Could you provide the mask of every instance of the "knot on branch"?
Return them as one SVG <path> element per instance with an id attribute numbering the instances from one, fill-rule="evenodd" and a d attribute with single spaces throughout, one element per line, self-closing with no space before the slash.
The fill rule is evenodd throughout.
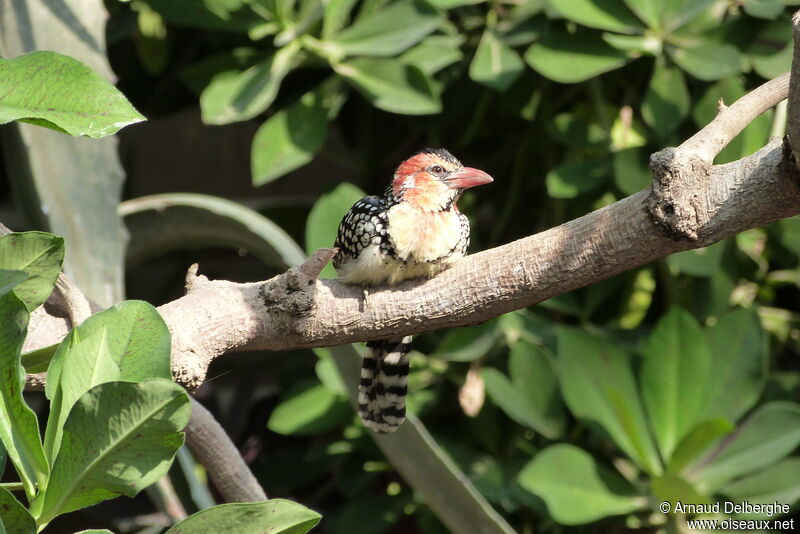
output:
<path id="1" fill-rule="evenodd" d="M 337 252 L 337 248 L 325 248 L 316 250 L 309 259 L 301 265 L 290 268 L 287 272 L 265 282 L 258 292 L 263 301 L 265 306 L 275 319 L 285 323 L 295 334 L 303 331 L 303 319 L 310 314 L 315 305 L 316 283 L 319 274 L 325 266 Z"/>
<path id="2" fill-rule="evenodd" d="M 697 156 L 674 148 L 668 148 L 651 155 L 650 164 L 654 177 L 651 193 L 646 204 L 649 212 L 655 222 L 662 227 L 670 238 L 677 240 L 699 241 L 702 227 L 708 220 L 707 208 L 702 200 L 708 187 L 711 164 Z"/>

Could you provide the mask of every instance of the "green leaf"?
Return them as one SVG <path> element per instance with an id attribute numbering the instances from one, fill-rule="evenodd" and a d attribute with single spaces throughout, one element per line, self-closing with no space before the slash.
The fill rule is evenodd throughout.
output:
<path id="1" fill-rule="evenodd" d="M 469 69 L 470 79 L 503 93 L 517 80 L 524 70 L 524 63 L 517 52 L 502 42 L 492 30 L 485 30 Z"/>
<path id="2" fill-rule="evenodd" d="M 49 365 L 45 393 L 51 401 L 50 414 L 45 434 L 45 449 L 51 462 L 57 457 L 63 426 L 74 403 L 93 387 L 99 384 L 115 381 L 139 382 L 154 377 L 172 379 L 170 363 L 171 337 L 165 322 L 151 305 L 142 301 L 126 301 L 93 315 L 72 331 L 61 343 Z"/>
<path id="3" fill-rule="evenodd" d="M 550 360 L 541 348 L 527 341 L 519 340 L 512 346 L 509 363 L 510 381 L 497 370 L 489 367 L 482 369 L 481 374 L 484 380 L 487 392 L 492 400 L 513 420 L 540 433 L 549 439 L 557 439 L 562 434 L 564 427 L 564 414 L 559 395 L 557 378 L 551 366 Z"/>
<path id="4" fill-rule="evenodd" d="M 623 2 L 610 2 L 602 0 L 549 0 L 549 6 L 565 18 L 584 26 L 621 33 L 637 33 L 643 30 L 640 22 L 625 6 Z"/>
<path id="5" fill-rule="evenodd" d="M 448 361 L 467 362 L 485 356 L 495 344 L 497 338 L 496 335 L 497 321 L 493 320 L 482 324 L 464 328 L 449 329 L 433 351 L 428 356 Z"/>
<path id="6" fill-rule="evenodd" d="M 663 458 L 670 458 L 677 445 L 701 419 L 706 409 L 708 400 L 708 389 L 697 384 L 706 384 L 713 380 L 711 348 L 705 333 L 695 319 L 687 312 L 679 308 L 673 308 L 660 319 L 643 348 L 644 361 L 641 372 L 641 389 L 652 430 Z"/>
<path id="7" fill-rule="evenodd" d="M 434 86 L 432 79 L 415 65 L 405 65 L 396 61 L 388 60 L 356 59 L 333 66 L 335 70 L 354 87 L 375 107 L 394 113 L 410 115 L 419 115 L 440 113 L 442 106 L 438 90 Z"/>
<path id="8" fill-rule="evenodd" d="M 565 32 L 552 32 L 541 40 L 532 44 L 523 56 L 530 66 L 544 76 L 555 81 L 563 83 L 573 83 L 580 82 L 618 68 L 630 60 L 627 54 L 608 45 L 601 37 L 590 34 L 571 35 Z"/>
<path id="9" fill-rule="evenodd" d="M 684 70 L 697 79 L 704 81 L 712 81 L 736 75 L 741 72 L 742 64 L 741 55 L 737 48 L 729 44 L 709 42 L 697 46 L 677 49 L 672 50 L 672 59 Z"/>
<path id="10" fill-rule="evenodd" d="M 200 95 L 218 73 L 229 71 L 242 71 L 252 66 L 262 58 L 257 49 L 249 47 L 238 47 L 226 52 L 212 55 L 188 66 L 179 71 L 178 77 L 193 93 Z"/>
<path id="11" fill-rule="evenodd" d="M 338 34 L 329 42 L 341 53 L 347 55 L 372 56 L 393 56 L 402 52 L 419 42 L 441 24 L 444 19 L 441 13 L 424 1 L 403 0 L 391 3 L 382 9 L 358 21 Z"/>
<path id="12" fill-rule="evenodd" d="M 339 223 L 353 204 L 364 196 L 364 192 L 354 185 L 345 182 L 340 184 L 331 192 L 320 196 L 308 215 L 305 234 L 306 251 L 309 255 L 319 248 L 332 247 L 337 235 Z M 327 264 L 319 276 L 328 279 L 336 276 L 333 265 Z"/>
<path id="13" fill-rule="evenodd" d="M 305 534 L 319 522 L 321 515 L 299 504 L 283 499 L 272 499 L 264 502 L 250 503 L 236 503 L 222 504 L 196 513 L 178 523 L 168 530 L 166 534 L 190 533 L 195 534 L 215 534 L 225 531 L 241 534 L 259 534 L 267 532 L 271 534 Z"/>
<path id="14" fill-rule="evenodd" d="M 568 407 L 576 417 L 596 423 L 602 427 L 620 448 L 648 473 L 658 475 L 663 471 L 646 422 L 639 395 L 627 354 L 605 339 L 576 329 L 559 328 L 557 332 L 559 361 L 558 372 L 563 397 Z"/>
<path id="15" fill-rule="evenodd" d="M 25 338 L 29 316 L 24 304 L 13 292 L 0 297 L 0 439 L 22 482 L 29 500 L 33 497 L 37 483 L 41 487 L 46 484 L 49 467 L 42 448 L 37 419 L 33 411 L 28 407 L 23 398 L 24 370 L 20 363 L 21 348 Z"/>
<path id="16" fill-rule="evenodd" d="M 595 462 L 591 455 L 575 446 L 566 444 L 557 444 L 547 448 L 540 453 L 522 469 L 517 480 L 522 487 L 538 496 L 546 503 L 549 514 L 556 521 L 564 525 L 576 525 L 588 523 L 608 516 L 624 514 L 646 508 L 647 498 L 635 495 L 635 490 L 621 477 Z"/>
<path id="17" fill-rule="evenodd" d="M 682 72 L 677 68 L 667 65 L 659 59 L 655 64 L 654 71 L 647 90 L 642 101 L 642 116 L 644 120 L 657 136 L 662 138 L 673 132 L 687 117 L 690 109 L 691 101 L 687 86 Z"/>
<path id="18" fill-rule="evenodd" d="M 697 491 L 697 489 L 684 479 L 674 474 L 667 474 L 652 479 L 650 482 L 650 489 L 654 499 L 660 502 L 669 502 L 673 510 L 677 502 L 696 504 L 695 505 L 712 503 L 711 499 Z"/>
<path id="19" fill-rule="evenodd" d="M 325 432 L 340 424 L 344 418 L 349 418 L 352 412 L 341 396 L 337 395 L 321 384 L 309 386 L 291 394 L 274 409 L 267 423 L 267 427 L 274 432 L 286 435 L 313 435 Z"/>
<path id="20" fill-rule="evenodd" d="M 463 59 L 463 54 L 459 48 L 464 39 L 461 35 L 431 35 L 412 48 L 403 53 L 398 59 L 402 63 L 414 65 L 418 67 L 425 73 L 431 76 L 446 67 Z"/>
<path id="21" fill-rule="evenodd" d="M 608 146 L 608 135 L 601 125 L 595 120 L 589 120 L 575 113 L 560 113 L 553 118 L 547 125 L 548 132 L 559 141 L 570 146 L 585 148 L 604 148 Z"/>
<path id="22" fill-rule="evenodd" d="M 800 500 L 800 458 L 793 456 L 785 459 L 759 472 L 726 485 L 719 489 L 719 493 L 725 495 L 735 502 L 747 501 L 751 504 L 768 504 L 776 502 L 792 506 Z M 759 514 L 747 514 L 746 517 L 753 518 L 765 518 L 770 516 L 765 513 Z"/>
<path id="23" fill-rule="evenodd" d="M 573 198 L 592 191 L 601 186 L 609 177 L 612 171 L 611 158 L 604 158 L 599 160 L 588 160 L 565 163 L 548 172 L 545 179 L 548 193 L 551 197 L 566 199 Z"/>
<path id="24" fill-rule="evenodd" d="M 668 464 L 668 471 L 674 473 L 679 473 L 683 470 L 685 466 L 699 458 L 710 446 L 720 438 L 733 432 L 734 428 L 733 424 L 727 420 L 722 418 L 718 418 L 700 422 L 689 432 L 685 435 L 675 448 L 671 458 Z"/>
<path id="25" fill-rule="evenodd" d="M 21 359 L 21 363 L 25 369 L 26 373 L 37 373 L 46 372 L 50 362 L 52 359 L 59 345 L 60 344 L 54 344 L 22 354 Z"/>
<path id="26" fill-rule="evenodd" d="M 671 255 L 666 260 L 670 267 L 681 273 L 699 277 L 710 277 L 717 273 L 724 252 L 727 245 L 727 241 L 721 241 L 706 247 L 682 252 Z"/>
<path id="27" fill-rule="evenodd" d="M 786 457 L 800 444 L 800 405 L 793 403 L 777 401 L 762 405 L 756 411 L 740 424 L 736 431 L 708 455 L 709 460 L 705 462 L 697 469 L 690 473 L 690 477 L 698 482 L 706 492 L 718 491 L 720 487 L 732 479 L 750 473 L 755 473 Z"/>
<path id="28" fill-rule="evenodd" d="M 287 108 L 277 112 L 260 126 L 253 139 L 251 158 L 253 185 L 258 186 L 268 183 L 281 176 L 310 162 L 324 143 L 328 129 L 328 112 L 322 103 L 322 97 L 316 90 L 308 93 Z"/>
<path id="29" fill-rule="evenodd" d="M 10 292 L 15 287 L 29 278 L 28 274 L 21 270 L 7 269 L 0 269 L 0 297 Z"/>
<path id="30" fill-rule="evenodd" d="M 120 495 L 133 496 L 166 473 L 178 448 L 183 444 L 183 429 L 188 422 L 190 411 L 189 397 L 180 386 L 162 378 L 153 378 L 140 383 L 114 382 L 101 384 L 84 393 L 74 405 L 64 425 L 62 445 L 53 466 L 46 492 L 36 498 L 41 501 L 41 511 L 36 523 L 44 525 L 58 515 L 89 506 Z"/>
<path id="31" fill-rule="evenodd" d="M 130 235 L 127 252 L 128 265 L 135 265 L 152 257 L 176 250 L 195 249 L 206 247 L 218 247 L 245 250 L 278 271 L 284 271 L 290 266 L 302 264 L 306 257 L 304 253 L 290 236 L 276 224 L 259 213 L 236 202 L 215 196 L 189 193 L 170 193 L 137 198 L 121 203 L 119 210 Z"/>
<path id="32" fill-rule="evenodd" d="M 347 25 L 352 9 L 357 0 L 330 0 L 324 8 L 323 13 L 322 37 L 325 41 L 335 34 L 345 26 Z"/>
<path id="33" fill-rule="evenodd" d="M 776 18 L 784 12 L 784 3 L 780 0 L 745 0 L 743 4 L 744 11 L 749 15 L 754 17 L 772 20 Z"/>
<path id="34" fill-rule="evenodd" d="M 15 120 L 22 120 L 77 136 L 81 135 L 96 138 L 112 135 L 125 126 L 145 120 L 113 85 L 82 63 L 69 57 L 51 51 L 36 51 L 11 59 L 0 59 L 0 79 L 3 83 L 0 99 L 0 125 Z"/>
<path id="35" fill-rule="evenodd" d="M 791 23 L 788 17 L 781 17 L 763 28 L 752 41 L 747 50 L 748 57 L 755 71 L 763 78 L 770 79 L 790 70 L 792 55 L 792 32 Z"/>
<path id="36" fill-rule="evenodd" d="M 708 333 L 713 355 L 714 380 L 708 382 L 704 387 L 708 389 L 708 407 L 705 414 L 706 418 L 722 417 L 735 422 L 757 403 L 766 382 L 769 356 L 768 337 L 762 327 L 758 314 L 753 310 L 738 309 L 721 317 L 716 325 L 708 329 Z"/>
<path id="37" fill-rule="evenodd" d="M 612 157 L 613 159 L 612 164 L 615 184 L 625 195 L 631 195 L 640 191 L 650 186 L 652 182 L 652 174 L 648 165 L 649 155 L 646 150 L 637 147 L 616 151 Z"/>
<path id="38" fill-rule="evenodd" d="M 142 0 L 157 11 L 168 21 L 176 25 L 199 29 L 244 33 L 263 23 L 264 19 L 251 10 L 247 0 L 204 1 L 200 3 L 196 0 Z"/>
<path id="39" fill-rule="evenodd" d="M 6 489 L 0 487 L 0 532 L 4 532 L 4 534 L 35 534 L 37 531 L 35 521 L 26 508 Z"/>
<path id="40" fill-rule="evenodd" d="M 32 311 L 40 306 L 49 296 L 60 272 L 64 257 L 64 239 L 45 232 L 26 232 L 22 233 L 11 233 L 0 237 L 0 269 L 8 269 L 24 271 L 29 279 L 16 285 L 14 291 L 25 304 L 28 311 Z"/>
<path id="41" fill-rule="evenodd" d="M 233 70 L 221 72 L 214 77 L 200 96 L 203 122 L 207 124 L 224 124 L 247 120 L 266 110 L 274 101 L 283 79 L 292 68 L 299 46 L 298 42 L 293 42 L 243 71 Z"/>

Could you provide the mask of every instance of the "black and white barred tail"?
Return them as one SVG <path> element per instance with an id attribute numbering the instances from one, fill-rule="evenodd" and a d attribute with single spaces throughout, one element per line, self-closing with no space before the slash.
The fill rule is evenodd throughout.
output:
<path id="1" fill-rule="evenodd" d="M 364 425 L 380 433 L 395 432 L 405 419 L 410 344 L 413 336 L 406 336 L 401 338 L 379 340 L 367 342 L 362 365 L 358 399 L 358 411 Z"/>

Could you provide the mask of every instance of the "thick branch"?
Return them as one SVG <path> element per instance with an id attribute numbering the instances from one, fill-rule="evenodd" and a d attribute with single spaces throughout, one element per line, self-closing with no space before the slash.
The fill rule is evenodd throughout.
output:
<path id="1" fill-rule="evenodd" d="M 174 333 L 173 368 L 179 381 L 192 387 L 201 384 L 209 361 L 222 354 L 233 351 L 263 349 L 278 350 L 339 344 L 474 324 L 612 276 L 676 252 L 709 245 L 726 237 L 800 213 L 800 185 L 792 168 L 787 170 L 781 144 L 777 138 L 757 153 L 736 163 L 707 168 L 708 182 L 714 186 L 693 191 L 693 203 L 702 207 L 703 219 L 695 221 L 699 238 L 690 242 L 670 238 L 654 223 L 648 211 L 649 190 L 639 193 L 580 218 L 538 234 L 464 258 L 459 264 L 433 279 L 421 282 L 410 282 L 380 291 L 371 291 L 366 301 L 360 288 L 344 285 L 335 280 L 321 280 L 309 286 L 313 307 L 300 313 L 291 305 L 298 300 L 300 288 L 286 290 L 285 274 L 264 283 L 237 284 L 225 281 L 196 281 L 188 295 L 158 308 Z"/>

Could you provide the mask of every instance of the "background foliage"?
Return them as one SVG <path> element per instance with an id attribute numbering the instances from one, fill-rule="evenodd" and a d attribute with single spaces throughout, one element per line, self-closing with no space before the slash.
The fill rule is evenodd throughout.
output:
<path id="1" fill-rule="evenodd" d="M 331 244 L 341 215 L 361 194 L 381 192 L 398 162 L 423 146 L 445 146 L 468 165 L 484 169 L 496 178 L 491 187 L 466 193 L 459 206 L 472 219 L 473 251 L 489 248 L 569 220 L 648 186 L 647 155 L 687 138 L 714 117 L 720 97 L 729 104 L 747 90 L 788 69 L 791 53 L 790 2 L 775 0 L 536 1 L 384 0 L 134 0 L 107 3 L 109 58 L 123 92 L 150 122 L 122 131 L 120 153 L 128 175 L 125 196 L 161 195 L 125 201 L 120 210 L 131 236 L 127 278 L 129 295 L 156 303 L 176 297 L 187 265 L 197 260 L 210 277 L 259 280 L 302 258 L 304 253 Z M 481 495 L 519 532 L 601 532 L 674 530 L 683 518 L 657 512 L 659 501 L 714 502 L 720 499 L 794 503 L 800 498 L 798 363 L 800 351 L 800 219 L 749 231 L 700 251 L 686 252 L 478 326 L 418 336 L 412 364 L 410 405 L 436 441 L 468 476 Z M 357 348 L 229 356 L 216 364 L 201 394 L 240 445 L 270 497 L 288 497 L 323 514 L 319 532 L 444 532 L 422 490 L 414 492 L 355 419 L 339 370 Z M 749 154 L 783 131 L 784 107 L 760 116 L 715 161 L 722 164 Z M 188 509 L 203 507 L 187 496 L 193 468 L 173 468 L 173 476 Z M 166 194 L 177 190 L 231 197 L 266 217 L 217 197 Z M 23 214 L 39 209 L 19 201 Z"/>

